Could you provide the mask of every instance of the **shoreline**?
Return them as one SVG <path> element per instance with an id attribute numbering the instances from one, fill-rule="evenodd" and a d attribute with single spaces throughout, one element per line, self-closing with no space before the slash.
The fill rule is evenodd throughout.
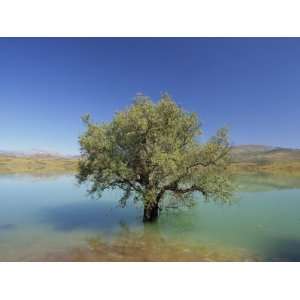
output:
<path id="1" fill-rule="evenodd" d="M 74 174 L 77 172 L 79 159 L 43 156 L 35 157 L 30 157 L 0 156 L 0 174 L 36 174 L 41 175 L 46 174 Z M 272 161 L 263 164 L 252 162 L 234 162 L 229 166 L 228 171 L 233 175 L 258 173 L 274 175 L 281 175 L 300 176 L 300 161 Z"/>

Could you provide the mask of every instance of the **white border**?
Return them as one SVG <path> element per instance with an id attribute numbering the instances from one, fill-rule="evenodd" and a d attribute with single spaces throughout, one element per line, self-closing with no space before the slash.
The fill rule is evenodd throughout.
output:
<path id="1" fill-rule="evenodd" d="M 1 288 L 1 298 L 6 300 L 11 299 L 41 299 L 45 300 L 52 299 L 88 299 L 136 299 L 140 300 L 169 299 L 241 299 L 245 300 L 262 299 L 297 299 L 299 295 L 299 265 L 290 263 L 160 263 L 2 263 L 0 276 Z"/>
<path id="2" fill-rule="evenodd" d="M 113 37 L 140 36 L 150 37 L 155 36 L 165 37 L 184 36 L 192 37 L 197 36 L 300 36 L 299 1 L 255 0 L 250 1 L 236 0 L 212 0 L 208 1 L 194 0 L 147 0 L 111 0 L 103 1 L 97 0 L 73 1 L 54 0 L 50 1 L 36 0 L 0 0 L 0 36 L 24 36 L 43 37 L 56 36 L 60 37 L 69 36 Z M 0 263 L 1 299 L 52 299 L 88 299 L 137 299 L 141 300 L 170 299 L 273 299 L 293 299 L 298 297 L 299 263 L 87 263 Z"/>
<path id="3" fill-rule="evenodd" d="M 73 0 L 0 0 L 0 36 L 56 36 L 60 37 L 69 36 L 112 37 L 143 36 L 147 37 L 160 36 L 166 37 L 183 36 L 195 37 L 200 36 L 300 36 L 299 15 L 300 1 L 292 0 L 279 1 L 275 0 L 189 0 L 88 0 L 83 1 Z"/>

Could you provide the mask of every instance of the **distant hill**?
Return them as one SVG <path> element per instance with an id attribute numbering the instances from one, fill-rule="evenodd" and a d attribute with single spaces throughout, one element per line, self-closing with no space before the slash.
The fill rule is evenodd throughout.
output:
<path id="1" fill-rule="evenodd" d="M 240 145 L 232 147 L 232 161 L 235 162 L 259 163 L 263 164 L 264 163 L 281 162 L 296 161 L 300 161 L 300 149 L 296 149 L 277 147 L 261 145 Z"/>
<path id="2" fill-rule="evenodd" d="M 78 163 L 78 158 L 73 156 L 61 155 L 57 153 L 51 153 L 43 151 L 17 152 L 11 151 L 0 151 L 0 174 L 20 174 L 24 173 L 37 174 L 57 174 L 61 173 L 66 174 L 73 173 L 77 171 Z"/>
<path id="3" fill-rule="evenodd" d="M 233 146 L 231 154 L 233 163 L 254 163 L 259 164 L 270 163 L 283 162 L 300 161 L 300 149 L 295 149 L 262 145 L 258 145 L 251 144 L 247 145 L 241 145 Z M 60 159 L 79 159 L 79 155 L 68 155 L 55 152 L 46 151 L 44 150 L 33 149 L 29 151 L 12 151 L 0 150 L 0 157 L 6 156 L 20 158 L 25 157 L 23 158 Z"/>
<path id="4" fill-rule="evenodd" d="M 14 151 L 0 150 L 0 156 L 18 157 L 31 158 L 46 158 L 61 159 L 59 158 L 66 159 L 75 159 L 80 157 L 77 155 L 67 155 L 56 152 L 44 151 L 46 150 L 31 149 L 33 150 L 27 151 Z"/>

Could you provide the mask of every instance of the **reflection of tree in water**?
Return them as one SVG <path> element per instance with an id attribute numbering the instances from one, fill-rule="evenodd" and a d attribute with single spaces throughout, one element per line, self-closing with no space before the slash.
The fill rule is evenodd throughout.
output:
<path id="1" fill-rule="evenodd" d="M 151 224 L 147 224 L 142 231 L 136 231 L 130 230 L 126 223 L 120 223 L 120 233 L 112 240 L 107 240 L 97 237 L 89 239 L 87 249 L 76 249 L 67 260 L 78 261 L 237 261 L 254 260 L 254 258 L 249 256 L 245 251 L 225 249 L 213 249 L 198 245 L 190 245 L 181 241 L 166 239 L 160 234 L 157 228 L 153 229 Z"/>

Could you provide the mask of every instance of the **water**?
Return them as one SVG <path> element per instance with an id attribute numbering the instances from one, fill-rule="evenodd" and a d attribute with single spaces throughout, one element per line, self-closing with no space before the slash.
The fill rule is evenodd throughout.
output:
<path id="1" fill-rule="evenodd" d="M 142 259 L 139 247 L 147 247 L 149 260 L 160 260 L 159 253 L 168 260 L 168 255 L 176 252 L 177 257 L 170 260 L 200 260 L 195 251 L 200 246 L 209 249 L 218 249 L 219 253 L 225 253 L 229 251 L 246 256 L 246 260 L 281 261 L 300 261 L 300 179 L 296 177 L 265 176 L 257 174 L 238 176 L 237 181 L 239 189 L 235 196 L 236 201 L 231 205 L 208 203 L 198 196 L 196 206 L 190 209 L 163 212 L 157 223 L 145 226 L 142 222 L 142 208 L 131 203 L 126 209 L 118 207 L 119 191 L 107 191 L 100 200 L 91 198 L 86 193 L 84 187 L 78 187 L 73 175 L 68 175 L 38 178 L 32 176 L 0 175 L 0 261 L 68 260 L 76 249 L 91 249 L 91 240 L 100 238 L 103 244 L 118 241 L 118 248 L 112 244 L 106 244 L 106 253 L 116 251 L 119 260 L 127 259 L 123 256 L 128 255 L 122 243 L 125 242 L 130 245 L 130 255 L 127 260 L 135 257 Z M 180 243 L 180 251 L 173 247 L 168 250 L 167 246 Z M 143 244 L 137 243 L 136 233 L 143 237 Z M 239 256 L 234 259 L 225 256 L 219 260 L 239 260 Z M 152 241 L 153 245 L 145 244 L 145 237 Z M 105 255 L 99 260 L 105 260 Z M 189 253 L 187 258 L 184 253 Z M 164 244 L 160 244 L 163 239 Z"/>

